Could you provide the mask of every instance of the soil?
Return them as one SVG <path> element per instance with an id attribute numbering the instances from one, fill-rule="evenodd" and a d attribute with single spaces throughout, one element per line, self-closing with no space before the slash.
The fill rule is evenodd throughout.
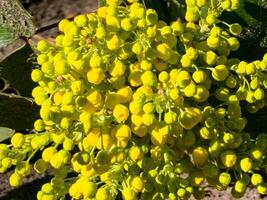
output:
<path id="1" fill-rule="evenodd" d="M 45 27 L 58 23 L 60 19 L 67 18 L 71 18 L 79 14 L 93 12 L 97 7 L 97 0 L 24 0 L 24 5 L 27 9 L 34 17 L 36 21 L 38 28 L 43 30 L 46 29 Z M 23 185 L 15 189 L 9 186 L 8 178 L 12 172 L 12 170 L 4 174 L 0 174 L 0 200 L 36 200 L 36 194 L 40 189 L 43 184 L 47 182 L 51 179 L 51 174 L 49 173 L 41 175 L 34 173 L 23 180 Z M 234 199 L 231 195 L 231 188 L 229 188 L 225 191 L 216 191 L 207 186 L 206 191 L 206 200 L 229 200 Z M 33 37 L 33 41 L 42 38 L 48 38 L 52 39 L 56 35 L 58 31 L 56 27 L 39 33 Z M 251 189 L 249 188 L 242 200 L 250 200 L 267 199 L 267 197 L 262 197 L 257 193 L 255 189 Z M 17 46 L 21 43 L 16 43 L 4 49 L 0 49 L 0 60 Z"/>

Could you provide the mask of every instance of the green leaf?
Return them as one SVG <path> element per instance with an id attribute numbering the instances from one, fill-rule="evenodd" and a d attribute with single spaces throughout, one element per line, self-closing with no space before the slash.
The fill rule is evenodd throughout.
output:
<path id="1" fill-rule="evenodd" d="M 184 18 L 185 14 L 185 2 L 180 0 L 167 0 L 168 2 L 168 8 L 171 19 L 173 21 L 177 20 L 177 18 Z"/>
<path id="2" fill-rule="evenodd" d="M 240 8 L 236 10 L 233 12 L 226 12 L 226 10 L 223 14 L 230 20 L 227 22 L 235 23 L 233 22 L 237 22 L 239 23 L 243 26 L 253 26 L 261 24 L 263 25 L 264 23 L 266 26 L 267 22 L 266 20 L 267 18 L 267 12 L 266 5 L 258 0 L 243 0 L 242 2 L 241 0 Z"/>
<path id="3" fill-rule="evenodd" d="M 15 40 L 21 37 L 24 37 L 29 38 L 35 33 L 36 29 L 32 16 L 24 9 L 21 3 L 17 0 L 0 0 L 0 48 L 7 45 L 11 43 Z"/>
<path id="4" fill-rule="evenodd" d="M 245 21 L 247 25 L 252 25 L 258 23 L 256 19 L 251 16 L 251 12 L 250 14 L 246 9 L 245 4 L 246 6 L 247 1 L 244 0 L 241 5 L 239 9 L 234 12 L 239 16 Z"/>
<path id="5" fill-rule="evenodd" d="M 30 58 L 34 56 L 33 50 L 29 44 L 25 44 L 25 45 L 21 47 L 10 55 L 5 58 L 0 64 L 0 78 L 1 78 L 5 79 L 7 84 L 18 91 L 20 95 L 27 97 L 31 97 L 31 92 L 32 90 L 35 86 L 34 82 L 31 81 L 31 73 L 32 69 L 34 66 Z"/>
<path id="6" fill-rule="evenodd" d="M 267 24 L 266 17 L 267 19 L 267 3 L 263 4 L 261 1 L 257 0 L 246 0 L 244 3 L 246 11 L 255 19 L 259 22 L 266 26 Z"/>
<path id="7" fill-rule="evenodd" d="M 32 99 L 16 95 L 1 93 L 0 94 L 0 112 L 1 110 L 0 119 L 0 126 L 4 127 L 8 127 L 17 130 L 29 130 L 33 128 L 33 124 L 35 120 L 39 118 L 39 107 L 35 104 L 34 103 Z"/>
<path id="8" fill-rule="evenodd" d="M 26 43 L 16 51 L 10 55 L 5 58 L 0 64 L 0 76 L 2 93 L 0 90 L 0 126 L 7 127 L 17 130 L 21 130 L 32 129 L 34 121 L 39 117 L 39 107 L 36 105 L 31 97 L 31 92 L 35 85 L 31 80 L 31 71 L 34 66 L 30 59 L 34 56 L 33 51 L 28 43 Z M 10 94 L 4 93 L 8 91 L 14 90 L 19 94 Z"/>
<path id="9" fill-rule="evenodd" d="M 98 0 L 98 7 L 101 7 L 106 6 L 106 0 Z"/>
<path id="10" fill-rule="evenodd" d="M 0 127 L 0 142 L 4 142 L 3 141 L 10 138 L 15 132 L 15 130 L 5 127 Z"/>
<path id="11" fill-rule="evenodd" d="M 0 48 L 4 47 L 5 46 L 6 46 L 11 43 L 17 39 L 14 35 L 13 32 L 11 32 L 10 28 L 6 27 L 0 26 Z"/>

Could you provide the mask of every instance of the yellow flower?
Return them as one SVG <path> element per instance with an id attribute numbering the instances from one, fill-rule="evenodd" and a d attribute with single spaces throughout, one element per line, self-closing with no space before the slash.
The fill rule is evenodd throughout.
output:
<path id="1" fill-rule="evenodd" d="M 121 104 L 117 104 L 114 108 L 113 113 L 113 115 L 117 121 L 119 123 L 123 122 L 127 120 L 129 116 L 129 111 L 127 107 Z"/>
<path id="2" fill-rule="evenodd" d="M 136 177 L 131 177 L 130 180 L 130 186 L 137 192 L 141 192 L 143 188 L 144 183 L 143 182 L 142 178 L 139 176 L 134 176 Z"/>
<path id="3" fill-rule="evenodd" d="M 98 139 L 96 146 L 98 149 L 102 149 L 107 150 L 111 148 L 114 143 L 114 141 L 110 134 L 104 133 L 102 133 Z"/>
<path id="4" fill-rule="evenodd" d="M 102 107 L 103 103 L 103 99 L 101 93 L 97 90 L 95 90 L 91 92 L 86 96 L 86 98 L 94 107 L 98 108 Z"/>
<path id="5" fill-rule="evenodd" d="M 100 137 L 101 133 L 99 128 L 93 128 L 83 140 L 83 147 L 86 149 L 90 149 L 92 147 L 96 146 L 97 143 Z"/>
<path id="6" fill-rule="evenodd" d="M 99 7 L 97 11 L 97 15 L 102 18 L 106 18 L 107 12 L 107 7 L 105 6 L 101 7 Z"/>
<path id="7" fill-rule="evenodd" d="M 131 101 L 133 93 L 132 89 L 130 88 L 132 87 L 126 86 L 122 87 L 117 91 L 117 93 L 120 97 L 120 102 L 125 103 Z"/>
<path id="8" fill-rule="evenodd" d="M 201 147 L 197 147 L 193 150 L 192 154 L 193 160 L 195 165 L 198 166 L 204 166 L 208 161 L 208 152 L 205 148 Z"/>
<path id="9" fill-rule="evenodd" d="M 122 76 L 125 72 L 126 68 L 125 64 L 121 61 L 119 60 L 115 60 L 111 65 L 109 71 L 111 75 L 115 77 Z"/>
<path id="10" fill-rule="evenodd" d="M 143 137 L 147 135 L 148 131 L 148 127 L 144 125 L 138 125 L 140 126 L 136 125 L 132 125 L 131 127 L 134 134 L 138 136 L 139 137 Z"/>
<path id="11" fill-rule="evenodd" d="M 121 45 L 121 41 L 119 37 L 115 34 L 114 35 L 110 37 L 107 41 L 107 48 L 112 51 L 114 51 L 118 49 L 119 49 L 119 48 Z"/>
<path id="12" fill-rule="evenodd" d="M 224 65 L 219 65 L 215 67 L 212 71 L 212 76 L 215 80 L 220 81 L 224 81 L 227 77 L 229 73 L 229 72 L 226 66 Z"/>
<path id="13" fill-rule="evenodd" d="M 235 166 L 237 157 L 235 153 L 233 153 L 235 152 L 231 150 L 227 150 L 223 152 L 222 152 L 220 156 L 221 161 L 224 166 L 228 168 L 233 167 Z"/>
<path id="14" fill-rule="evenodd" d="M 142 85 L 141 74 L 142 76 L 142 71 L 138 69 L 134 69 L 136 70 L 133 70 L 129 73 L 128 80 L 131 86 L 133 87 L 137 87 L 141 85 Z"/>
<path id="15" fill-rule="evenodd" d="M 153 129 L 151 133 L 151 141 L 153 144 L 159 146 L 157 145 L 162 145 L 166 144 L 168 136 L 168 134 L 163 133 L 165 132 L 160 131 L 157 129 Z"/>
<path id="16" fill-rule="evenodd" d="M 105 76 L 104 71 L 100 68 L 93 68 L 95 69 L 90 69 L 87 74 L 87 80 L 91 83 L 97 85 L 101 83 L 105 78 Z"/>
<path id="17" fill-rule="evenodd" d="M 115 137 L 118 139 L 116 140 L 126 141 L 130 140 L 131 136 L 132 136 L 131 129 L 128 125 L 123 124 L 123 125 L 118 126 L 116 130 L 115 131 Z"/>
<path id="18" fill-rule="evenodd" d="M 143 152 L 142 149 L 138 146 L 132 146 L 129 151 L 129 155 L 130 159 L 134 161 L 134 162 L 138 162 L 137 161 L 142 159 L 144 155 L 143 156 Z"/>
<path id="19" fill-rule="evenodd" d="M 110 92 L 106 94 L 105 102 L 105 106 L 109 109 L 113 110 L 116 105 L 120 103 L 120 97 L 117 93 L 113 92 Z"/>
<path id="20" fill-rule="evenodd" d="M 124 188 L 122 191 L 122 195 L 124 200 L 137 200 L 137 195 L 135 191 L 131 188 Z"/>

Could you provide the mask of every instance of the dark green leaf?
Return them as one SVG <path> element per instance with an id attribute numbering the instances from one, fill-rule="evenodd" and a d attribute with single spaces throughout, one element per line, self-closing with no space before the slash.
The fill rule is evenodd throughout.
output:
<path id="1" fill-rule="evenodd" d="M 20 37 L 30 37 L 35 33 L 36 29 L 32 18 L 30 14 L 26 11 L 18 0 L 0 0 L 0 48 L 7 45 Z"/>
<path id="2" fill-rule="evenodd" d="M 245 130 L 246 132 L 255 133 L 261 133 L 266 132 L 267 128 L 267 123 L 263 123 L 266 121 L 267 115 L 267 110 L 266 108 L 262 108 L 264 109 L 260 109 L 257 113 L 250 113 L 246 111 L 243 113 L 247 120 L 247 122 Z"/>
<path id="3" fill-rule="evenodd" d="M 226 10 L 220 18 L 230 24 L 233 23 L 237 23 L 241 24 L 243 28 L 242 33 L 239 37 L 240 46 L 239 50 L 231 53 L 230 57 L 236 57 L 242 60 L 251 61 L 253 57 L 253 59 L 261 59 L 263 55 L 267 50 L 267 41 L 266 37 L 267 25 L 267 1 L 261 0 L 243 0 L 239 9 L 234 12 L 226 12 Z"/>
<path id="4" fill-rule="evenodd" d="M 106 0 L 98 0 L 98 7 L 101 7 L 106 6 Z"/>
<path id="5" fill-rule="evenodd" d="M 5 79 L 7 84 L 18 91 L 20 95 L 28 97 L 31 97 L 31 92 L 35 85 L 31 80 L 31 72 L 33 67 L 33 63 L 30 60 L 30 56 L 31 58 L 34 54 L 32 49 L 29 44 L 25 44 L 24 46 L 20 47 L 20 49 L 16 51 L 4 59 L 0 64 L 0 78 L 1 78 Z"/>
<path id="6" fill-rule="evenodd" d="M 4 90 L 5 88 L 6 90 L 6 81 L 2 78 L 0 76 L 0 91 Z"/>
<path id="7" fill-rule="evenodd" d="M 39 114 L 39 108 L 31 99 L 19 96 L 0 93 L 0 126 L 7 127 L 17 130 L 28 130 L 33 128 L 33 124 L 36 119 L 38 118 Z"/>
<path id="8" fill-rule="evenodd" d="M 246 24 L 250 26 L 259 24 L 260 23 L 266 24 L 267 10 L 264 3 L 261 2 L 261 0 L 243 0 L 239 9 L 234 12 L 243 19 L 246 23 Z"/>
<path id="9" fill-rule="evenodd" d="M 243 11 L 246 12 L 243 10 L 244 11 L 240 10 L 238 10 L 240 11 L 232 12 L 228 12 L 224 11 L 220 17 L 220 19 L 221 19 L 226 22 L 230 24 L 233 23 L 239 23 L 243 27 L 248 25 L 247 20 L 244 20 L 244 13 L 242 18 L 241 14 Z"/>
<path id="10" fill-rule="evenodd" d="M 266 24 L 267 10 L 267 9 L 263 7 L 256 1 L 252 2 L 254 1 L 245 1 L 244 4 L 244 8 L 248 14 L 252 17 L 259 23 L 259 22 L 265 24 Z M 252 25 L 251 23 L 250 25 Z"/>
<path id="11" fill-rule="evenodd" d="M 173 21 L 177 20 L 177 18 L 184 18 L 185 14 L 185 2 L 180 0 L 168 0 L 168 7 L 171 19 Z"/>
<path id="12" fill-rule="evenodd" d="M 4 127 L 0 127 L 0 142 L 2 142 L 7 139 L 8 139 L 13 135 L 15 131 L 12 129 Z"/>

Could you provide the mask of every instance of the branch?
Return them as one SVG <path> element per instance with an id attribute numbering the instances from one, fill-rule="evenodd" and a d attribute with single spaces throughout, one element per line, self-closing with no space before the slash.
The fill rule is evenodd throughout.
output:
<path id="1" fill-rule="evenodd" d="M 10 94 L 2 92 L 0 92 L 0 95 L 9 97 L 10 98 L 19 98 L 24 99 L 31 102 L 33 104 L 34 103 L 34 99 L 29 97 L 25 97 L 18 95 L 14 94 Z"/>

